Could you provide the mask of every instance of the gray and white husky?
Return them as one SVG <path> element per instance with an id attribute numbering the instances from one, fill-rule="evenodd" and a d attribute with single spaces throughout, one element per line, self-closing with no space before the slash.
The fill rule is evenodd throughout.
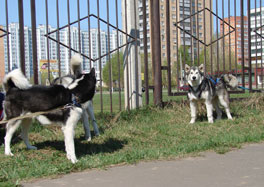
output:
<path id="1" fill-rule="evenodd" d="M 188 98 L 190 102 L 191 116 L 191 124 L 195 122 L 197 117 L 197 101 L 204 101 L 206 106 L 208 121 L 209 123 L 213 123 L 213 109 L 215 109 L 217 114 L 217 119 L 221 119 L 222 113 L 219 107 L 219 103 L 224 107 L 227 115 L 228 119 L 232 119 L 229 106 L 229 97 L 228 93 L 227 88 L 235 89 L 238 85 L 238 82 L 235 76 L 231 75 L 223 75 L 219 78 L 215 78 L 208 76 L 204 76 L 204 66 L 203 64 L 198 67 L 193 65 L 192 67 L 185 65 L 185 77 L 188 83 L 189 87 Z"/>
<path id="2" fill-rule="evenodd" d="M 96 121 L 94 113 L 93 104 L 92 100 L 88 100 L 81 103 L 80 104 L 83 110 L 82 117 L 83 125 L 85 133 L 85 138 L 87 141 L 91 141 L 91 134 L 89 122 L 89 117 L 91 119 L 95 135 L 95 136 L 99 136 L 100 135 L 98 127 Z M 71 59 L 70 61 L 71 69 L 71 75 L 67 75 L 62 77 L 59 77 L 53 80 L 52 85 L 62 85 L 65 87 L 67 87 L 75 81 L 76 77 L 78 77 L 82 72 L 82 59 L 80 55 L 79 54 L 75 54 Z"/>

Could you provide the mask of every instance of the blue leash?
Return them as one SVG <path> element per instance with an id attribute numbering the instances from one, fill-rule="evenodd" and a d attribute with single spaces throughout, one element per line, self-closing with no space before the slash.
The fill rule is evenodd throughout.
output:
<path id="1" fill-rule="evenodd" d="M 249 88 L 241 87 L 243 86 L 238 86 L 238 88 L 245 90 L 251 90 Z"/>

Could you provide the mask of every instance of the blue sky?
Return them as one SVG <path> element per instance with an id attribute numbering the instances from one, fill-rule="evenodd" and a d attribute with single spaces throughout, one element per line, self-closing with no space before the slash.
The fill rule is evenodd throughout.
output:
<path id="1" fill-rule="evenodd" d="M 36 13 L 37 25 L 46 23 L 45 0 L 36 0 Z M 9 23 L 14 22 L 18 22 L 18 0 L 8 0 Z M 67 0 L 59 0 L 59 9 L 60 23 L 60 27 L 68 24 L 67 5 Z M 53 26 L 53 27 L 57 27 L 56 8 L 56 0 L 48 0 L 49 18 L 49 24 Z M 24 0 L 24 24 L 30 27 L 31 23 L 30 0 Z M 111 24 L 116 25 L 116 13 L 115 0 L 109 0 L 109 19 Z M 78 17 L 77 12 L 77 0 L 70 0 L 70 8 L 71 22 L 75 21 Z M 100 17 L 107 21 L 106 0 L 99 0 L 100 6 Z M 0 24 L 5 26 L 5 0 L 0 0 Z M 87 0 L 80 0 L 80 18 L 84 17 L 88 15 L 87 6 Z M 97 0 L 90 0 L 90 13 L 97 15 Z M 118 8 L 119 24 L 119 28 L 121 25 L 121 0 L 118 0 Z M 81 29 L 87 29 L 88 25 L 87 19 L 81 22 Z M 97 27 L 97 21 L 95 18 L 91 18 L 91 27 Z M 106 24 L 101 24 L 102 28 L 106 29 Z"/>
<path id="2" fill-rule="evenodd" d="M 37 24 L 45 24 L 46 22 L 45 4 L 45 0 L 36 0 L 37 20 Z M 18 22 L 18 11 L 17 0 L 8 0 L 9 9 L 9 22 Z M 67 9 L 67 0 L 59 0 L 60 8 L 59 13 L 60 11 L 60 27 L 68 24 Z M 56 12 L 56 0 L 48 0 L 49 7 L 49 24 L 53 26 L 53 27 L 57 27 Z M 24 0 L 24 19 L 25 25 L 29 26 L 31 25 L 30 12 L 30 0 Z M 115 5 L 115 0 L 109 0 L 110 18 L 110 23 L 116 26 L 116 19 L 115 14 L 116 10 Z M 70 8 L 71 22 L 77 20 L 77 0 L 70 0 Z M 222 14 L 222 1 L 224 1 L 224 17 L 228 17 L 228 0 L 218 0 L 218 13 L 219 17 L 223 17 Z M 5 26 L 5 0 L 0 0 L 0 24 Z M 99 0 L 100 4 L 100 17 L 105 20 L 107 20 L 106 4 L 106 0 Z M 87 16 L 87 0 L 80 0 L 80 17 Z M 90 0 L 90 10 L 91 14 L 97 15 L 97 0 Z M 121 0 L 118 0 L 118 7 L 119 23 L 119 27 L 121 27 Z M 231 16 L 234 16 L 234 0 L 230 0 L 230 8 Z M 81 29 L 87 29 L 88 26 L 87 21 L 81 21 Z M 94 17 L 91 20 L 91 26 L 95 28 L 97 27 L 97 21 Z M 237 4 L 237 16 L 240 16 L 240 0 L 236 0 Z M 213 10 L 216 14 L 216 0 L 213 0 Z M 247 4 L 247 0 L 244 0 L 245 14 L 246 16 Z M 255 0 L 251 0 L 251 8 L 255 8 Z M 101 28 L 106 29 L 106 25 L 101 23 Z M 260 0 L 256 0 L 258 8 L 260 5 Z M 264 6 L 264 0 L 262 0 L 262 6 Z"/>

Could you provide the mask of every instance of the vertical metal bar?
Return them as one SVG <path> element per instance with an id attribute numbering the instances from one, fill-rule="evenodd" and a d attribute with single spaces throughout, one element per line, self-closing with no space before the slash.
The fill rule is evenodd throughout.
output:
<path id="1" fill-rule="evenodd" d="M 77 0 L 77 9 L 78 23 L 78 50 L 79 48 L 78 52 L 81 53 L 81 35 L 80 20 L 80 5 L 79 0 Z M 84 63 L 83 66 L 84 68 Z"/>
<path id="2" fill-rule="evenodd" d="M 261 80 L 260 78 L 262 87 L 263 90 L 263 42 L 262 44 L 263 41 L 261 36 Z M 262 0 L 260 0 L 260 13 L 261 11 L 260 16 L 260 25 L 262 26 L 262 4 Z M 261 28 L 261 34 L 263 34 L 262 29 L 262 27 Z"/>
<path id="3" fill-rule="evenodd" d="M 161 106 L 162 104 L 162 88 L 161 69 L 161 53 L 160 28 L 160 15 L 159 4 L 159 0 L 151 0 L 153 1 L 149 1 L 151 9 L 151 20 L 152 24 L 151 29 L 152 30 L 151 33 L 153 36 L 153 40 L 151 44 L 152 46 L 153 44 L 152 50 L 153 48 L 152 55 L 152 60 L 155 64 L 154 70 L 155 68 L 154 75 L 154 104 L 157 105 Z"/>
<path id="4" fill-rule="evenodd" d="M 229 72 L 231 72 L 231 38 L 230 34 L 229 35 Z M 229 33 L 230 33 L 230 4 L 230 0 L 228 0 L 228 20 L 229 28 L 228 26 L 229 30 Z"/>
<path id="5" fill-rule="evenodd" d="M 135 74 L 136 88 L 136 108 L 139 108 L 139 82 L 138 78 L 139 80 L 138 63 L 138 31 L 137 27 L 139 26 L 137 26 L 138 20 L 137 22 L 138 18 L 137 17 L 138 15 L 136 14 L 137 10 L 136 11 L 137 7 L 136 0 L 134 0 L 134 15 L 135 25 L 134 23 L 135 31 L 135 43 L 134 41 L 135 45 L 135 72 L 136 76 Z"/>
<path id="6" fill-rule="evenodd" d="M 71 49 L 70 51 L 71 45 L 71 33 L 70 18 L 70 4 L 69 0 L 67 0 L 67 8 L 68 22 L 68 41 L 69 39 L 68 43 L 69 47 L 68 51 L 69 59 L 71 59 Z M 71 64 L 69 62 L 69 73 L 71 74 L 70 68 Z"/>
<path id="7" fill-rule="evenodd" d="M 234 0 L 234 7 L 235 21 L 235 27 L 234 25 L 235 31 L 235 69 L 236 75 L 237 77 L 238 70 L 237 63 L 238 65 L 237 58 L 237 15 L 236 4 L 237 6 L 236 0 Z"/>
<path id="8" fill-rule="evenodd" d="M 184 31 L 183 33 L 183 45 L 184 49 L 183 47 L 184 54 L 183 67 L 185 66 L 186 62 L 186 45 L 185 40 L 186 40 L 185 36 L 185 32 Z M 185 2 L 186 1 L 182 0 L 183 8 L 183 20 L 185 17 Z M 185 31 L 185 21 L 183 21 L 183 30 Z"/>
<path id="9" fill-rule="evenodd" d="M 199 13 L 197 14 L 196 25 L 196 31 L 198 33 L 196 33 L 198 41 L 197 39 L 197 61 L 199 66 L 200 64 L 200 51 L 199 40 L 198 42 L 199 38 Z M 196 5 L 197 13 L 199 11 L 198 0 L 197 1 Z"/>
<path id="10" fill-rule="evenodd" d="M 144 38 L 143 36 L 144 48 L 144 75 L 145 85 L 145 89 L 146 105 L 149 105 L 149 84 L 148 80 L 149 82 L 148 69 L 148 54 L 147 37 L 147 24 L 146 7 L 146 0 L 142 0 L 143 6 L 143 34 Z"/>
<path id="11" fill-rule="evenodd" d="M 219 62 L 219 39 L 218 41 L 219 37 L 219 33 L 218 28 L 219 30 L 218 25 L 219 27 L 218 22 L 218 18 L 216 18 L 216 28 L 217 42 L 217 75 L 219 75 L 219 71 L 220 67 Z M 216 15 L 218 15 L 218 0 L 216 0 Z"/>
<path id="12" fill-rule="evenodd" d="M 97 14 L 98 18 L 97 16 L 98 33 L 98 49 L 99 65 L 99 69 L 100 73 L 99 71 L 100 77 L 100 94 L 101 108 L 101 112 L 103 112 L 103 104 L 102 89 L 102 68 L 101 57 L 100 59 L 101 55 L 101 37 L 100 22 L 100 7 L 99 0 L 97 0 Z"/>
<path id="13" fill-rule="evenodd" d="M 23 5 L 23 0 L 18 0 L 18 4 L 19 18 L 19 32 L 20 48 L 20 63 L 21 69 L 24 74 L 26 74 L 25 69 L 25 55 L 24 38 L 24 22 Z"/>
<path id="14" fill-rule="evenodd" d="M 179 60 L 179 46 L 180 48 L 179 41 L 179 35 L 181 35 L 180 31 L 181 33 L 181 31 L 178 30 L 178 28 L 176 28 L 177 30 L 175 31 L 177 31 L 176 34 L 177 32 L 176 36 L 177 40 L 176 38 L 177 44 L 177 52 L 176 50 L 177 56 L 177 78 L 176 76 L 177 80 L 177 92 L 179 92 L 180 83 L 179 78 L 180 76 L 181 78 L 180 73 L 182 74 L 182 70 L 179 71 L 180 66 L 179 63 L 180 63 Z M 181 0 L 176 0 L 176 20 L 177 24 L 179 20 L 178 18 L 180 17 L 180 12 L 179 14 L 178 7 L 179 9 L 180 10 L 180 6 L 179 3 L 180 5 L 179 1 Z"/>
<path id="15" fill-rule="evenodd" d="M 91 1 L 87 0 L 87 4 L 88 14 L 88 31 L 89 45 L 89 59 L 90 57 L 89 62 L 90 71 L 92 67 L 92 63 L 91 58 L 92 60 L 91 51 L 91 35 L 90 31 L 91 27 L 90 22 L 90 2 Z"/>
<path id="16" fill-rule="evenodd" d="M 191 65 L 193 65 L 194 61 L 194 52 L 193 41 L 193 37 L 191 37 L 191 50 L 190 48 L 191 52 Z M 191 32 L 190 32 L 192 36 L 193 34 L 193 18 L 190 18 L 190 24 Z M 193 13 L 192 8 L 192 4 L 193 0 L 191 0 L 190 7 L 190 15 L 194 14 Z"/>
<path id="17" fill-rule="evenodd" d="M 224 25 L 225 25 L 224 21 L 222 23 L 222 28 L 223 34 L 222 32 L 223 36 L 222 43 L 222 47 L 223 61 L 223 73 L 225 73 L 225 29 L 224 31 L 225 27 Z M 225 19 L 224 16 L 224 0 L 222 0 L 222 17 L 223 21 Z"/>
<path id="18" fill-rule="evenodd" d="M 240 0 L 240 10 L 241 8 L 240 12 L 241 16 L 240 20 L 241 26 L 241 44 L 242 59 L 242 85 L 244 88 L 245 84 L 245 73 L 244 75 L 245 71 L 244 73 L 245 69 L 245 63 L 244 59 L 245 61 L 244 51 L 243 52 L 242 50 L 244 50 L 244 37 L 243 38 L 244 34 L 244 5 L 243 0 Z M 248 37 L 250 34 L 251 33 L 248 33 Z M 248 43 L 250 43 L 249 41 Z"/>
<path id="19" fill-rule="evenodd" d="M 32 48 L 33 56 L 33 63 L 34 79 L 34 84 L 38 84 L 38 66 L 37 49 L 37 44 L 36 27 L 36 13 L 35 0 L 31 0 L 31 17 L 32 33 L 32 46 L 33 50 Z"/>
<path id="20" fill-rule="evenodd" d="M 118 50 L 117 50 L 118 66 L 118 86 L 119 90 L 118 88 L 119 96 L 119 109 L 121 112 L 121 77 L 120 73 L 121 75 L 120 68 L 121 68 L 120 61 L 119 46 L 119 33 L 118 29 L 119 27 L 119 23 L 118 23 L 119 21 L 118 16 L 119 18 L 118 13 L 118 0 L 115 0 L 116 8 L 116 24 L 117 30 L 116 28 L 117 38 L 117 46 Z"/>
<path id="21" fill-rule="evenodd" d="M 205 24 L 206 20 L 205 18 L 206 14 L 205 16 L 205 9 L 203 12 L 203 23 L 204 21 L 203 25 L 204 31 L 203 35 L 204 39 L 204 43 L 206 44 L 206 30 L 205 26 L 206 28 Z M 206 52 L 207 52 L 206 49 L 206 45 L 204 45 L 204 63 L 203 61 L 204 65 L 205 73 L 207 71 L 206 64 L 207 59 Z M 206 0 L 203 1 L 204 9 L 206 8 L 205 1 Z"/>
<path id="22" fill-rule="evenodd" d="M 170 39 L 170 1 L 166 1 L 166 45 L 167 61 L 168 69 L 167 69 L 168 85 L 168 95 L 171 95 L 171 56 L 170 49 L 171 51 L 170 44 L 171 46 Z"/>
<path id="23" fill-rule="evenodd" d="M 255 60 L 256 58 L 255 63 L 255 67 L 256 65 L 255 70 L 256 68 L 255 74 L 256 72 L 255 79 L 256 77 L 255 81 L 256 85 L 256 89 L 258 89 L 258 82 L 257 78 L 258 70 L 258 54 L 257 50 L 258 52 L 257 47 L 258 49 L 257 42 L 258 36 L 255 32 L 255 43 L 256 53 Z M 253 29 L 257 29 L 257 15 L 256 17 L 257 11 L 257 1 L 255 0 L 255 28 Z M 250 20 L 250 15 L 249 18 Z M 249 40 L 248 42 L 250 42 Z"/>
<path id="24" fill-rule="evenodd" d="M 48 68 L 48 80 L 51 81 L 50 78 L 50 58 L 49 43 L 49 39 L 50 38 L 46 37 L 47 52 Z M 48 30 L 49 25 L 48 18 L 48 0 L 45 0 L 46 16 L 46 34 L 50 33 L 49 32 L 49 28 Z"/>
<path id="25" fill-rule="evenodd" d="M 251 58 L 251 28 L 250 13 L 251 4 L 250 6 L 250 0 L 247 0 L 247 5 L 248 11 L 247 9 L 248 17 L 248 57 L 249 61 L 248 62 L 249 68 L 248 72 L 249 70 L 249 88 L 251 92 L 252 89 L 252 73 Z M 244 36 L 245 35 L 242 35 L 242 39 Z M 243 47 L 242 49 L 244 49 Z"/>
<path id="26" fill-rule="evenodd" d="M 58 40 L 57 47 L 57 57 L 58 61 L 59 73 L 59 77 L 61 77 L 61 67 L 60 52 L 60 43 L 59 45 L 60 40 L 60 36 L 59 23 L 59 0 L 56 0 L 56 6 L 57 22 L 57 42 Z"/>
<path id="27" fill-rule="evenodd" d="M 8 36 L 6 36 L 7 38 L 7 55 L 8 67 L 8 71 L 9 73 L 11 69 L 10 66 L 10 51 L 9 46 L 10 48 L 9 43 L 9 34 L 6 35 Z M 8 0 L 5 0 L 6 17 L 6 29 L 7 33 L 8 33 L 9 33 L 9 28 L 8 13 Z"/>
<path id="28" fill-rule="evenodd" d="M 109 82 L 110 90 L 109 88 L 110 96 L 110 110 L 111 114 L 113 112 L 112 101 L 112 67 L 110 54 L 108 52 L 109 68 Z M 110 35 L 109 20 L 109 0 L 106 0 L 107 8 L 107 25 L 108 41 L 108 51 L 110 51 Z"/>
<path id="29" fill-rule="evenodd" d="M 211 71 L 211 75 L 213 75 L 213 68 L 214 70 L 213 61 L 213 52 L 212 45 L 210 45 L 210 57 Z M 212 32 L 213 32 L 212 29 L 213 31 L 212 26 L 212 15 L 210 12 L 210 43 L 212 43 L 213 39 L 213 35 Z M 210 9 L 212 12 L 212 0 L 210 0 Z"/>
<path id="30" fill-rule="evenodd" d="M 127 72 L 126 70 L 127 74 L 126 72 L 127 80 L 127 109 L 130 110 L 130 101 L 129 97 L 130 99 L 129 90 L 129 70 L 128 59 L 126 56 L 126 68 Z M 127 26 L 127 0 L 125 0 L 125 30 L 127 34 L 128 29 Z M 128 37 L 126 34 L 126 44 L 127 48 L 128 49 Z M 127 52 L 129 51 L 127 50 Z"/>

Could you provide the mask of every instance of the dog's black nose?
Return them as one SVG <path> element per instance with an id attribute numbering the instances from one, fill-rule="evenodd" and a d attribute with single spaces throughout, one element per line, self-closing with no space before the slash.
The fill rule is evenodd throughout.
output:
<path id="1" fill-rule="evenodd" d="M 194 76 L 191 78 L 194 80 L 196 80 L 196 77 Z"/>

